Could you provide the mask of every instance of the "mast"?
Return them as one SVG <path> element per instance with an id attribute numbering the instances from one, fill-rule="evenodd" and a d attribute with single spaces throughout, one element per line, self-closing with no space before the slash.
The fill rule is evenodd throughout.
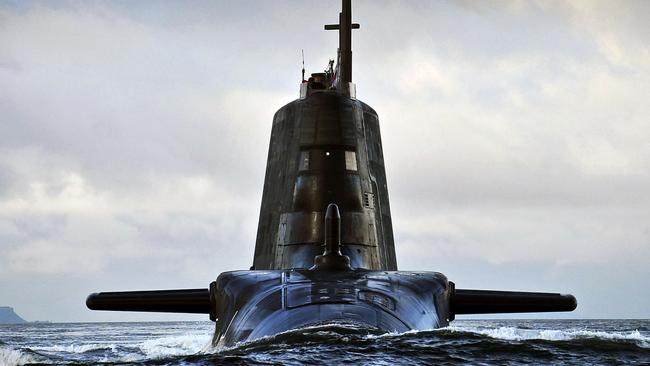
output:
<path id="1" fill-rule="evenodd" d="M 337 76 L 338 81 L 337 85 L 337 89 L 342 90 L 347 90 L 349 85 L 352 81 L 352 62 L 351 39 L 351 29 L 360 29 L 360 25 L 351 21 L 351 0 L 342 0 L 342 12 L 339 13 L 339 24 L 324 25 L 325 30 L 339 30 L 339 46 L 338 53 L 339 55 L 337 68 L 339 73 Z"/>

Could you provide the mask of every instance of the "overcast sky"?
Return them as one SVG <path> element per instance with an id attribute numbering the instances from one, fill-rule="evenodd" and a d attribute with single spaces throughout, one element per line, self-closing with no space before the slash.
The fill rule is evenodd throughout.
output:
<path id="1" fill-rule="evenodd" d="M 337 33 L 322 31 L 323 24 L 336 22 L 341 2 L 333 1 L 107 2 L 0 2 L 0 305 L 10 305 L 27 320 L 75 321 L 204 319 L 208 316 L 91 312 L 84 307 L 85 296 L 93 291 L 205 287 L 222 271 L 249 268 L 252 260 L 273 112 L 299 95 L 300 51 L 304 48 L 307 73 L 322 71 L 337 50 Z M 353 35 L 354 80 L 359 98 L 372 106 L 380 115 L 399 269 L 442 271 L 461 288 L 571 292 L 580 300 L 577 312 L 552 316 L 649 318 L 650 314 L 650 1 L 353 1 L 353 20 L 362 26 Z"/>

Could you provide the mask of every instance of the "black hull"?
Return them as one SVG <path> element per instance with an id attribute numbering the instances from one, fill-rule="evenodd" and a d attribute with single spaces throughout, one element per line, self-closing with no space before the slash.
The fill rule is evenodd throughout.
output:
<path id="1" fill-rule="evenodd" d="M 336 322 L 354 323 L 388 332 L 401 332 L 436 328 L 449 325 L 449 310 L 450 284 L 445 276 L 436 272 L 412 272 L 368 271 L 362 270 L 339 272 L 296 270 L 272 271 L 238 271 L 222 273 L 213 286 L 216 301 L 214 315 L 217 321 L 213 344 L 219 347 L 225 347 L 290 330 L 317 324 Z"/>

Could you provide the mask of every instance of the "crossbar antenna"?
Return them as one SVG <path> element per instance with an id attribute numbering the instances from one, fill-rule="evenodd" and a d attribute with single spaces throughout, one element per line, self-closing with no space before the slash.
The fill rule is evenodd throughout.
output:
<path id="1" fill-rule="evenodd" d="M 339 24 L 329 24 L 324 26 L 325 30 L 339 30 L 339 66 L 338 64 L 339 73 L 338 77 L 340 82 L 347 83 L 352 83 L 352 63 L 351 40 L 351 30 L 360 28 L 359 24 L 351 22 L 351 0 L 342 0 L 342 11 L 339 15 Z"/>

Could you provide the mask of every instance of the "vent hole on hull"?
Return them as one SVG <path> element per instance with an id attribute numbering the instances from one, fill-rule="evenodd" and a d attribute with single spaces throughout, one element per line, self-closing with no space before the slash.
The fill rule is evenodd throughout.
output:
<path id="1" fill-rule="evenodd" d="M 363 204 L 365 208 L 374 209 L 375 205 L 374 198 L 374 194 L 370 193 L 364 193 L 363 202 Z"/>

